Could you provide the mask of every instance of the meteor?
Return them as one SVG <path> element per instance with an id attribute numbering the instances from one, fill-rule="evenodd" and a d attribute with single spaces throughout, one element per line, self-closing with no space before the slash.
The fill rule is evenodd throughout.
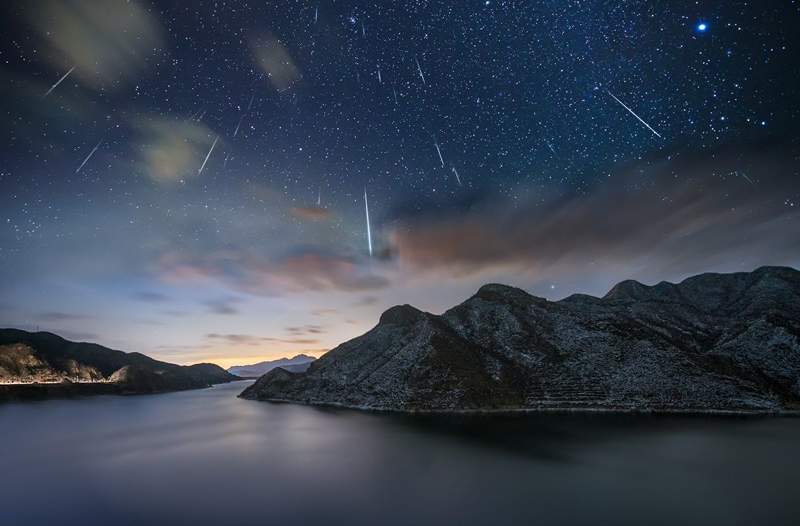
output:
<path id="1" fill-rule="evenodd" d="M 438 154 L 441 164 L 442 168 L 446 167 L 445 166 L 445 164 L 443 160 L 442 154 L 439 147 L 438 143 L 435 142 L 434 144 Z"/>
<path id="2" fill-rule="evenodd" d="M 459 185 L 459 186 L 463 186 L 459 175 L 455 167 L 451 165 L 451 169 L 456 178 Z"/>
<path id="3" fill-rule="evenodd" d="M 393 85 L 392 90 L 395 104 L 398 105 L 398 100 L 396 90 Z"/>
<path id="4" fill-rule="evenodd" d="M 609 91 L 607 89 L 607 93 L 616 101 L 635 117 L 643 124 L 653 133 L 658 137 L 661 138 L 663 137 L 646 122 L 641 118 L 630 108 L 626 105 L 619 99 Z"/>
<path id="5" fill-rule="evenodd" d="M 370 258 L 373 254 L 371 234 L 369 212 L 367 196 L 366 188 L 365 186 L 364 193 L 364 199 L 366 219 L 366 226 L 368 245 Z"/>
<path id="6" fill-rule="evenodd" d="M 318 7 L 319 6 L 315 7 L 314 24 L 316 24 L 318 19 Z"/>
<path id="7" fill-rule="evenodd" d="M 198 171 L 199 176 L 202 172 L 218 140 L 219 136 L 217 136 L 213 142 L 201 166 Z"/>
<path id="8" fill-rule="evenodd" d="M 89 153 L 80 165 L 76 170 L 75 173 L 77 174 L 84 166 L 90 159 L 98 149 L 101 144 L 103 140 L 102 138 Z"/>
<path id="9" fill-rule="evenodd" d="M 243 120 L 245 116 L 245 114 L 242 114 L 235 128 L 233 135 L 234 139 L 237 135 Z"/>
<path id="10" fill-rule="evenodd" d="M 426 81 L 419 62 L 417 58 L 415 56 L 415 60 L 418 70 L 419 76 L 420 76 L 424 86 L 425 84 L 426 86 Z"/>
<path id="11" fill-rule="evenodd" d="M 70 70 L 65 73 L 56 83 L 52 85 L 48 91 L 43 95 L 43 98 L 46 97 L 61 83 L 74 71 L 75 67 L 74 65 Z"/>
<path id="12" fill-rule="evenodd" d="M 378 65 L 377 70 L 377 76 L 380 84 L 381 83 L 382 85 L 382 80 L 380 68 Z"/>

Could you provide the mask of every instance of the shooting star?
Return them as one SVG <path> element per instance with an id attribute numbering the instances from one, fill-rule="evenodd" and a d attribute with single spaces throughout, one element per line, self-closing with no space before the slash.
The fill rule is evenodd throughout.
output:
<path id="1" fill-rule="evenodd" d="M 451 165 L 451 169 L 456 178 L 459 185 L 459 186 L 463 186 L 459 174 L 456 169 L 455 166 Z"/>
<path id="2" fill-rule="evenodd" d="M 318 19 L 318 7 L 319 6 L 315 7 L 314 24 L 316 24 Z"/>
<path id="3" fill-rule="evenodd" d="M 198 171 L 199 176 L 202 172 L 218 140 L 219 136 L 217 136 L 213 142 L 201 166 Z"/>
<path id="4" fill-rule="evenodd" d="M 234 131 L 233 135 L 234 139 L 237 135 L 241 125 L 245 116 L 245 114 L 242 114 L 239 119 Z"/>
<path id="5" fill-rule="evenodd" d="M 398 105 L 398 100 L 396 90 L 393 85 L 392 90 L 395 104 Z"/>
<path id="6" fill-rule="evenodd" d="M 415 56 L 415 60 L 418 70 L 419 76 L 420 76 L 424 86 L 426 83 L 424 75 L 419 62 L 417 58 Z"/>
<path id="7" fill-rule="evenodd" d="M 557 155 L 557 154 L 554 148 L 550 142 L 549 141 L 545 141 L 545 143 L 553 154 L 553 155 Z"/>
<path id="8" fill-rule="evenodd" d="M 749 182 L 750 184 L 755 185 L 755 182 L 748 176 L 743 172 L 734 171 L 735 175 L 740 176 Z"/>
<path id="9" fill-rule="evenodd" d="M 365 27 L 362 19 L 361 25 L 362 33 L 362 37 L 366 38 L 365 37 Z"/>
<path id="10" fill-rule="evenodd" d="M 255 95 L 256 94 L 252 94 L 251 97 L 251 98 L 247 107 L 247 111 L 249 112 L 251 110 Z"/>
<path id="11" fill-rule="evenodd" d="M 658 137 L 661 138 L 663 137 L 646 122 L 641 118 L 630 108 L 626 105 L 619 99 L 609 91 L 607 89 L 607 93 L 616 101 L 635 117 L 643 124 L 653 133 Z"/>
<path id="12" fill-rule="evenodd" d="M 438 144 L 438 143 L 435 142 L 434 144 L 438 154 L 441 164 L 442 168 L 446 167 L 445 166 L 440 148 Z"/>
<path id="13" fill-rule="evenodd" d="M 71 74 L 74 70 L 76 66 L 73 66 L 70 70 L 65 73 L 56 83 L 52 85 L 48 91 L 43 95 L 43 98 L 46 97 Z"/>
<path id="14" fill-rule="evenodd" d="M 317 206 L 320 207 L 321 205 L 321 187 L 319 187 L 318 190 Z"/>
<path id="15" fill-rule="evenodd" d="M 380 68 L 378 65 L 377 70 L 377 74 L 379 82 L 380 83 L 382 84 L 382 80 Z"/>
<path id="16" fill-rule="evenodd" d="M 77 174 L 84 166 L 90 159 L 98 149 L 99 147 L 102 143 L 104 139 L 101 139 L 89 153 L 80 165 L 76 170 L 75 173 Z"/>
<path id="17" fill-rule="evenodd" d="M 368 242 L 369 254 L 372 258 L 373 252 L 371 234 L 369 212 L 367 196 L 366 188 L 365 186 L 364 193 L 364 199 L 366 219 L 367 238 Z"/>

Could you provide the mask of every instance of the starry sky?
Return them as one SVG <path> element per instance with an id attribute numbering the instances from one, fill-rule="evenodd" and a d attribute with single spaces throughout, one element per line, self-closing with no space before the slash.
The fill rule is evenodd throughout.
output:
<path id="1" fill-rule="evenodd" d="M 654 283 L 708 271 L 748 271 L 765 264 L 800 266 L 800 136 L 800 4 L 795 1 L 421 1 L 46 1 L 5 3 L 0 8 L 0 131 L 0 325 L 45 330 L 179 363 L 211 361 L 227 366 L 300 353 L 318 354 L 373 327 L 383 309 L 404 302 L 437 313 L 469 297 L 484 282 L 504 282 L 554 300 L 577 292 L 601 295 L 622 278 Z"/>

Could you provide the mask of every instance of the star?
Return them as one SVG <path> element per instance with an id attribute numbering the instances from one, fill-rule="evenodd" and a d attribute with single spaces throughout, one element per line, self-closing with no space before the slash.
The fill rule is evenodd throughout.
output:
<path id="1" fill-rule="evenodd" d="M 706 33 L 709 27 L 707 23 L 705 22 L 699 22 L 696 27 L 696 31 L 699 33 Z"/>

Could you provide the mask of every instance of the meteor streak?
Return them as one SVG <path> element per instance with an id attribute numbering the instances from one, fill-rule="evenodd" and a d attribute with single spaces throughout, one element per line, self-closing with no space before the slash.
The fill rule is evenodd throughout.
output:
<path id="1" fill-rule="evenodd" d="M 239 120 L 235 128 L 233 135 L 234 139 L 237 135 L 239 130 L 245 116 L 245 114 L 241 115 Z"/>
<path id="2" fill-rule="evenodd" d="M 661 138 L 663 137 L 646 122 L 641 118 L 630 108 L 626 105 L 619 99 L 609 91 L 607 89 L 607 93 L 643 124 L 653 133 L 658 137 Z"/>
<path id="3" fill-rule="evenodd" d="M 213 142 L 201 166 L 198 171 L 199 176 L 202 172 L 218 140 L 219 136 L 217 136 Z"/>
<path id="4" fill-rule="evenodd" d="M 393 85 L 392 90 L 395 104 L 398 105 L 398 100 L 396 90 Z"/>
<path id="5" fill-rule="evenodd" d="M 52 85 L 48 91 L 43 95 L 43 98 L 46 97 L 61 83 L 74 71 L 75 67 L 74 65 L 70 70 L 65 73 L 56 83 Z"/>
<path id="6" fill-rule="evenodd" d="M 75 173 L 77 174 L 84 166 L 90 159 L 98 149 L 101 144 L 104 140 L 102 138 L 89 153 L 77 169 L 76 169 Z"/>
<path id="7" fill-rule="evenodd" d="M 380 68 L 379 66 L 377 69 L 377 74 L 379 82 L 380 83 L 382 84 L 382 80 Z"/>
<path id="8" fill-rule="evenodd" d="M 435 142 L 434 144 L 438 154 L 441 164 L 442 168 L 446 167 L 445 166 L 440 148 L 438 144 L 438 143 Z"/>
<path id="9" fill-rule="evenodd" d="M 424 75 L 419 62 L 417 58 L 415 56 L 415 60 L 418 70 L 418 72 L 424 85 L 426 85 L 426 83 Z"/>
<path id="10" fill-rule="evenodd" d="M 460 178 L 459 174 L 454 166 L 451 165 L 451 169 L 456 178 L 459 185 L 460 186 L 462 186 L 462 182 Z"/>
<path id="11" fill-rule="evenodd" d="M 367 238 L 368 242 L 369 254 L 372 258 L 373 252 L 371 235 L 369 211 L 366 188 L 365 186 L 364 193 L 364 199 L 366 219 Z"/>

